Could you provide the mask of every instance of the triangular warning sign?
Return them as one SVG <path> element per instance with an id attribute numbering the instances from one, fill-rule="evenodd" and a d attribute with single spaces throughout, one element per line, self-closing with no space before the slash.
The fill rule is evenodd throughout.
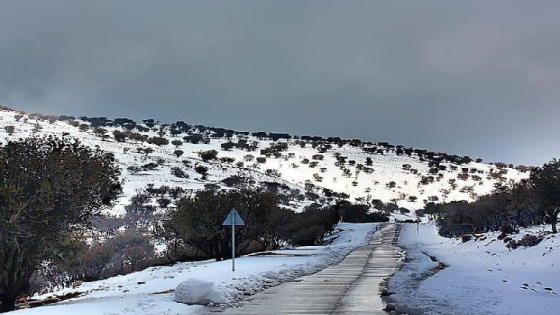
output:
<path id="1" fill-rule="evenodd" d="M 233 226 L 231 225 L 241 226 L 245 225 L 244 221 L 239 214 L 236 209 L 232 209 L 222 224 L 222 225 L 226 225 Z"/>

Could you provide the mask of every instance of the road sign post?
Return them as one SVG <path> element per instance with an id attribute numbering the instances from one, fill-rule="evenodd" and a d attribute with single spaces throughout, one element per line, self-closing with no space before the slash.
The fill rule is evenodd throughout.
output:
<path id="1" fill-rule="evenodd" d="M 236 249 L 235 240 L 235 226 L 241 226 L 245 225 L 244 221 L 243 220 L 239 214 L 236 209 L 232 209 L 227 216 L 222 225 L 230 225 L 232 229 L 232 271 L 235 271 L 235 247 Z"/>

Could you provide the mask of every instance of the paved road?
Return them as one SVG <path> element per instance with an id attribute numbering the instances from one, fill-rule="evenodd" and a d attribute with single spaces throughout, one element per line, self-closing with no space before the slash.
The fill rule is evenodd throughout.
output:
<path id="1" fill-rule="evenodd" d="M 381 282 L 395 271 L 400 260 L 399 248 L 395 246 L 398 235 L 397 227 L 393 224 L 386 224 L 377 232 L 373 235 L 368 245 L 357 248 L 339 264 L 325 269 L 313 275 L 302 277 L 296 282 L 287 283 L 264 291 L 256 295 L 242 307 L 229 309 L 222 314 L 235 315 L 309 314 L 334 315 L 351 314 L 355 315 L 366 314 L 388 314 L 382 311 L 384 305 L 379 294 Z"/>

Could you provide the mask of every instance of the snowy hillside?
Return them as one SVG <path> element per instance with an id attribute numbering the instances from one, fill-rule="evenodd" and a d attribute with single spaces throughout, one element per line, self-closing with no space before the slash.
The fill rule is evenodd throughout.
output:
<path id="1" fill-rule="evenodd" d="M 384 143 L 370 143 L 357 140 L 345 141 L 338 138 L 300 137 L 276 134 L 237 132 L 223 129 L 188 125 L 184 123 L 160 124 L 150 119 L 138 124 L 126 119 L 109 120 L 104 118 L 87 121 L 67 116 L 47 116 L 7 110 L 0 110 L 0 142 L 24 137 L 51 135 L 77 138 L 84 143 L 114 154 L 121 167 L 124 190 L 117 204 L 108 214 L 119 216 L 125 213 L 124 208 L 137 191 L 163 186 L 183 188 L 186 193 L 207 188 L 226 189 L 245 186 L 266 188 L 282 193 L 284 205 L 298 211 L 312 202 L 327 203 L 339 198 L 366 203 L 378 208 L 383 208 L 383 203 L 396 203 L 403 213 L 422 208 L 427 201 L 440 202 L 458 200 L 473 200 L 477 196 L 489 193 L 497 183 L 520 179 L 527 176 L 524 168 L 480 163 L 460 157 L 420 150 L 409 149 Z M 212 150 L 218 151 L 216 159 L 202 160 L 198 152 Z M 148 139 L 161 137 L 167 140 L 162 143 L 148 143 Z M 117 141 L 115 132 L 128 135 Z M 173 197 L 168 205 L 173 207 Z M 387 211 L 397 210 L 394 206 Z"/>

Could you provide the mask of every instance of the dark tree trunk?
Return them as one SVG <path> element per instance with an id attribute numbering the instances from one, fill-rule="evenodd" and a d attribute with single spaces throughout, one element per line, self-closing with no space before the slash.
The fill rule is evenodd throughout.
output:
<path id="1" fill-rule="evenodd" d="M 8 296 L 4 296 L 0 297 L 0 313 L 7 312 L 15 310 L 15 307 L 16 297 Z"/>
<path id="2" fill-rule="evenodd" d="M 550 221 L 552 229 L 552 233 L 555 234 L 558 232 L 557 229 L 558 215 L 560 212 L 560 207 L 555 207 L 549 211 L 550 215 Z"/>

